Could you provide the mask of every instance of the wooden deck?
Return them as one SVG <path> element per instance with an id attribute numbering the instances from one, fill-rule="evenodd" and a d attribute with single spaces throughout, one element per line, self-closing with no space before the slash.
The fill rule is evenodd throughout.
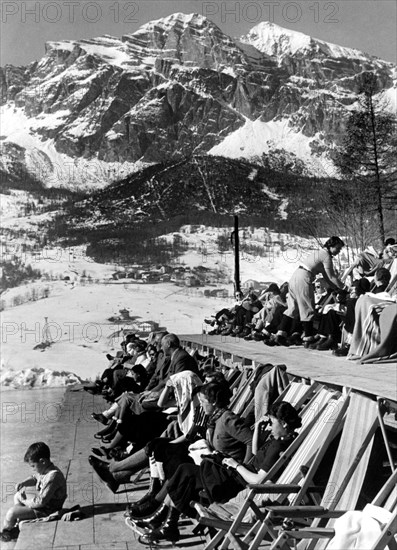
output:
<path id="1" fill-rule="evenodd" d="M 81 520 L 72 522 L 60 521 L 26 524 L 22 525 L 20 534 L 16 544 L 2 544 L 1 549 L 29 550 L 133 550 L 146 548 L 139 543 L 135 534 L 125 525 L 123 514 L 127 503 L 137 501 L 147 492 L 149 478 L 146 474 L 139 483 L 121 486 L 115 495 L 102 483 L 93 471 L 87 460 L 93 446 L 98 447 L 100 442 L 92 436 L 103 427 L 90 417 L 91 412 L 103 410 L 104 402 L 102 397 L 92 396 L 80 388 L 75 391 L 66 391 L 62 413 L 50 437 L 46 439 L 51 449 L 54 463 L 58 465 L 66 475 L 68 486 L 68 498 L 65 504 L 65 509 L 80 504 L 85 517 Z M 202 538 L 192 534 L 193 523 L 186 519 L 181 521 L 182 536 L 177 545 L 194 550 L 203 548 Z"/>
<path id="2" fill-rule="evenodd" d="M 206 334 L 200 335 L 180 335 L 181 339 L 184 344 L 192 343 L 205 352 L 217 350 L 218 355 L 222 352 L 224 359 L 237 363 L 242 362 L 242 357 L 257 364 L 262 363 L 285 364 L 289 373 L 302 377 L 341 387 L 353 388 L 372 395 L 396 401 L 397 397 L 397 363 L 373 364 L 363 365 L 346 359 L 334 356 L 331 351 L 308 350 L 301 346 L 281 347 L 270 347 L 261 342 L 248 341 L 228 336 L 210 336 Z"/>
<path id="3" fill-rule="evenodd" d="M 139 500 L 148 489 L 148 475 L 138 483 L 121 486 L 115 495 L 99 480 L 87 461 L 92 447 L 99 443 L 92 435 L 103 427 L 89 416 L 94 410 L 98 412 L 103 409 L 104 402 L 102 397 L 93 396 L 79 388 L 69 388 L 65 395 L 60 416 L 47 435 L 46 440 L 50 446 L 54 462 L 66 473 L 68 485 L 68 499 L 64 507 L 71 507 L 79 503 L 84 514 L 84 519 L 72 522 L 57 521 L 46 523 L 24 524 L 16 544 L 1 544 L 3 550 L 135 550 L 145 548 L 139 542 L 135 534 L 125 526 L 123 514 L 127 503 Z M 340 387 L 348 387 L 397 402 L 397 373 L 396 364 L 361 365 L 334 356 L 329 352 L 318 352 L 297 347 L 283 348 L 268 348 L 261 342 L 249 342 L 228 337 L 201 335 L 182 335 L 181 339 L 185 345 L 191 344 L 204 352 L 213 352 L 222 356 L 224 362 L 247 364 L 255 364 L 269 362 L 276 364 L 285 363 L 289 373 Z M 182 522 L 182 538 L 174 547 L 185 547 L 194 550 L 204 548 L 204 540 L 192 533 L 193 524 L 187 519 Z"/>

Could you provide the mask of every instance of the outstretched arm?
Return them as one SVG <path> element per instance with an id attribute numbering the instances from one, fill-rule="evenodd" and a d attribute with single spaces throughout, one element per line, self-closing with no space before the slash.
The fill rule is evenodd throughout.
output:
<path id="1" fill-rule="evenodd" d="M 324 277 L 329 284 L 333 287 L 340 288 L 340 289 L 344 288 L 344 284 L 343 283 L 336 275 L 333 268 L 332 257 L 328 254 L 327 253 L 327 258 L 323 261 L 324 271 Z"/>
<path id="2" fill-rule="evenodd" d="M 32 476 L 30 476 L 24 480 L 20 482 L 16 485 L 16 490 L 18 491 L 22 489 L 24 487 L 35 486 L 36 484 L 36 479 Z"/>
<path id="3" fill-rule="evenodd" d="M 247 469 L 244 465 L 240 464 L 232 458 L 225 458 L 221 463 L 232 469 L 236 470 L 246 482 L 248 484 L 258 484 L 262 482 L 265 478 L 267 472 L 263 470 L 259 470 L 258 472 L 253 472 Z"/>

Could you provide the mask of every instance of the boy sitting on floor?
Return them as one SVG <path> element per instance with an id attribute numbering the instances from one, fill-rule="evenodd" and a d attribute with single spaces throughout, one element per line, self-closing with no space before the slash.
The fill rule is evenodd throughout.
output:
<path id="1" fill-rule="evenodd" d="M 18 537 L 19 530 L 17 525 L 19 521 L 38 518 L 47 516 L 61 509 L 66 499 L 67 494 L 66 489 L 66 481 L 64 476 L 60 470 L 50 461 L 50 449 L 44 442 L 38 442 L 30 445 L 24 457 L 24 462 L 28 463 L 33 470 L 33 474 L 23 481 L 17 484 L 16 488 L 17 492 L 14 496 L 14 505 L 7 511 L 3 526 L 3 530 L 0 534 L 0 540 L 4 542 L 8 542 Z M 25 492 L 25 487 L 31 487 L 36 486 L 37 495 L 33 496 L 27 496 Z"/>

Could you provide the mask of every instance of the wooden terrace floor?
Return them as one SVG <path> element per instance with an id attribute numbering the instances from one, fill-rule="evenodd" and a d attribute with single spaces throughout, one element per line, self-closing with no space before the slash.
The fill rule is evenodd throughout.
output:
<path id="1" fill-rule="evenodd" d="M 54 463 L 59 466 L 66 475 L 68 486 L 68 498 L 63 507 L 68 508 L 79 504 L 84 514 L 84 519 L 70 522 L 58 521 L 22 525 L 20 534 L 16 543 L 1 544 L 1 548 L 19 550 L 134 550 L 148 548 L 138 542 L 136 534 L 125 525 L 123 516 L 127 503 L 137 501 L 147 492 L 149 484 L 149 476 L 145 474 L 139 483 L 120 486 L 117 493 L 113 494 L 97 477 L 87 460 L 93 446 L 98 447 L 100 443 L 92 435 L 104 427 L 89 417 L 93 411 L 99 412 L 104 409 L 105 402 L 102 397 L 91 395 L 76 386 L 75 391 L 67 389 L 57 428 L 46 440 L 51 449 Z M 189 520 L 184 518 L 181 522 L 181 537 L 177 547 L 187 547 L 191 550 L 202 549 L 204 545 L 202 538 L 192 534 L 193 523 Z"/>
<path id="2" fill-rule="evenodd" d="M 298 376 L 308 378 L 328 384 L 343 387 L 353 388 L 372 395 L 389 399 L 393 401 L 397 401 L 397 363 L 371 364 L 362 364 L 332 355 L 331 351 L 308 350 L 301 346 L 281 347 L 267 347 L 263 342 L 247 341 L 229 336 L 210 336 L 206 334 L 200 335 L 181 335 L 180 337 L 184 345 L 189 342 L 196 345 L 206 353 L 212 350 L 220 350 L 234 362 L 240 362 L 243 357 L 257 363 L 285 364 L 289 373 Z"/>
<path id="3" fill-rule="evenodd" d="M 91 395 L 77 387 L 67 389 L 57 425 L 48 436 L 47 441 L 51 448 L 54 461 L 66 474 L 68 485 L 68 499 L 64 507 L 71 507 L 79 503 L 85 516 L 81 521 L 67 522 L 62 521 L 23 525 L 16 545 L 3 544 L 1 548 L 19 550 L 133 550 L 145 548 L 138 541 L 135 534 L 125 526 L 123 514 L 127 503 L 139 500 L 148 489 L 148 475 L 138 483 L 121 486 L 115 495 L 97 478 L 87 460 L 92 448 L 100 443 L 92 435 L 103 427 L 89 416 L 94 411 L 100 412 L 104 407 L 104 399 Z M 243 357 L 256 364 L 261 363 L 286 364 L 289 373 L 333 385 L 349 387 L 397 402 L 397 363 L 362 365 L 332 356 L 331 352 L 320 352 L 299 347 L 281 348 L 269 348 L 261 342 L 249 342 L 228 337 L 201 335 L 181 335 L 184 345 L 192 344 L 204 352 L 214 351 L 230 361 L 243 363 Z M 196 549 L 204 548 L 204 540 L 192 534 L 193 524 L 185 519 L 182 523 L 182 538 L 174 547 Z"/>

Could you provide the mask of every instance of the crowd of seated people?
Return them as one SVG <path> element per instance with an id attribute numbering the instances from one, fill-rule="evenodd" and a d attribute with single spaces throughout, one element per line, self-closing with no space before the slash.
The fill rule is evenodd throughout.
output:
<path id="1" fill-rule="evenodd" d="M 180 536 L 178 521 L 181 514 L 194 517 L 195 513 L 189 502 L 200 499 L 200 491 L 204 489 L 215 498 L 219 476 L 223 476 L 221 480 L 223 497 L 230 492 L 230 498 L 255 479 L 260 480 L 276 461 L 279 455 L 295 437 L 295 428 L 300 427 L 300 419 L 295 409 L 288 403 L 282 402 L 270 409 L 267 437 L 263 437 L 263 416 L 253 425 L 254 415 L 245 418 L 228 407 L 232 396 L 230 388 L 231 381 L 226 380 L 214 356 L 202 357 L 196 353 L 192 355 L 183 349 L 176 335 L 161 332 L 150 335 L 144 351 L 150 352 L 156 364 L 144 390 L 136 386 L 126 389 L 120 394 L 114 390 L 116 383 L 112 385 L 113 393 L 108 392 L 102 375 L 100 382 L 84 388 L 88 391 L 102 394 L 108 405 L 102 412 L 93 412 L 91 416 L 106 426 L 94 436 L 108 444 L 93 448 L 88 460 L 95 472 L 111 491 L 116 493 L 121 483 L 129 483 L 133 475 L 148 467 L 151 481 L 148 493 L 141 499 L 128 505 L 125 514 L 127 526 L 145 529 L 146 543 L 162 541 L 176 542 Z M 134 359 L 143 357 L 141 345 L 129 349 L 129 361 L 134 362 L 133 369 L 139 366 Z M 111 356 L 109 369 L 124 370 L 127 361 L 121 360 L 116 367 Z M 236 476 L 230 476 L 231 469 L 240 469 L 240 484 L 236 483 Z M 170 406 L 175 409 L 170 416 Z M 106 380 L 112 380 L 108 372 Z M 253 399 L 255 388 L 251 389 Z M 122 349 L 127 349 L 124 341 Z"/>
<path id="2" fill-rule="evenodd" d="M 278 346 L 303 345 L 309 349 L 324 351 L 331 350 L 336 356 L 348 356 L 350 344 L 355 325 L 355 306 L 360 297 L 366 294 L 387 302 L 396 298 L 396 283 L 391 280 L 396 277 L 397 247 L 393 239 L 387 239 L 383 251 L 378 255 L 374 250 L 367 250 L 360 254 L 341 280 L 333 270 L 331 258 L 338 254 L 345 244 L 337 237 L 332 237 L 325 244 L 323 250 L 315 251 L 305 262 L 300 265 L 289 283 L 285 283 L 280 286 L 272 282 L 258 297 L 251 289 L 245 296 L 239 291 L 235 293 L 236 302 L 232 308 L 221 310 L 211 318 L 205 319 L 205 323 L 211 327 L 207 334 L 245 338 L 246 341 L 262 341 L 269 346 Z"/>

